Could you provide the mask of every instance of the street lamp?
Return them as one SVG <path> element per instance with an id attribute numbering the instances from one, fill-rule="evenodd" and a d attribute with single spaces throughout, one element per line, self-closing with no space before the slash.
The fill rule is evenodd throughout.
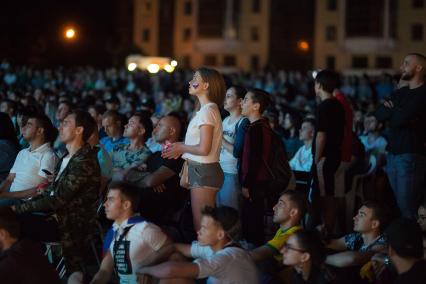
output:
<path id="1" fill-rule="evenodd" d="M 76 32 L 74 28 L 67 28 L 66 30 L 65 28 L 65 32 L 64 35 L 67 40 L 74 40 L 76 37 Z"/>

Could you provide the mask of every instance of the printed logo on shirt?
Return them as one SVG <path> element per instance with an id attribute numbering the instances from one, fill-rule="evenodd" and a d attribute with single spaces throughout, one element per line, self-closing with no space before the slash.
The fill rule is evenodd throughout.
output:
<path id="1" fill-rule="evenodd" d="M 132 274 L 132 267 L 129 252 L 130 245 L 130 241 L 126 240 L 120 240 L 116 245 L 116 249 L 114 255 L 114 261 L 116 268 L 116 269 L 119 274 L 126 275 Z"/>

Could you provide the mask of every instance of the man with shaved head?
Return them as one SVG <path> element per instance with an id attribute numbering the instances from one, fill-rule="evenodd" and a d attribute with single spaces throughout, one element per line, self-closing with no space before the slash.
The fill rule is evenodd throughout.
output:
<path id="1" fill-rule="evenodd" d="M 380 121 L 388 121 L 389 129 L 389 139 L 386 171 L 392 188 L 402 215 L 409 218 L 415 218 L 417 209 L 421 201 L 426 165 L 426 113 L 425 109 L 426 103 L 426 86 L 425 82 L 426 68 L 426 59 L 424 55 L 416 53 L 410 53 L 404 59 L 400 68 L 402 81 L 404 86 L 395 91 L 393 95 L 384 102 L 375 113 L 376 118 Z"/>
<path id="2" fill-rule="evenodd" d="M 135 169 L 130 171 L 126 177 L 127 181 L 135 184 L 141 188 L 141 201 L 142 215 L 153 222 L 160 223 L 166 221 L 162 218 L 172 215 L 174 210 L 179 210 L 189 192 L 181 188 L 179 184 L 179 175 L 184 161 L 182 158 L 174 159 L 163 159 L 161 156 L 161 150 L 152 154 L 148 159 L 146 163 L 146 169 Z M 154 140 L 165 148 L 170 143 L 177 142 L 180 136 L 181 128 L 181 122 L 177 117 L 169 115 L 160 119 L 152 133 Z"/>

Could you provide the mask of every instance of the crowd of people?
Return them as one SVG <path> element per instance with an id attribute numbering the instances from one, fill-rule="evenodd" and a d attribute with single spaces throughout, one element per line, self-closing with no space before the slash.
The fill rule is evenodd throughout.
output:
<path id="1" fill-rule="evenodd" d="M 26 66 L 14 66 L 5 60 L 0 66 L 0 245 L 0 277 L 4 283 L 104 283 L 190 283 L 206 281 L 210 283 L 426 283 L 426 204 L 425 199 L 426 147 L 426 114 L 422 109 L 426 102 L 426 57 L 413 52 L 405 57 L 398 80 L 387 74 L 377 77 L 342 76 L 330 69 L 306 74 L 270 70 L 248 73 L 222 74 L 216 70 L 204 67 L 154 75 L 140 71 L 132 72 L 120 69 L 97 70 L 90 67 L 71 69 L 58 68 L 41 70 Z M 66 273 L 54 269 L 41 250 L 58 244 Z M 101 255 L 99 266 L 94 260 Z"/>

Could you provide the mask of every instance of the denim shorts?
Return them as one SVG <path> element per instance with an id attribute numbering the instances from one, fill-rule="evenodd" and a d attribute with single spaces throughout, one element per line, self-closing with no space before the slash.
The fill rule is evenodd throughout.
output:
<path id="1" fill-rule="evenodd" d="M 187 160 L 188 164 L 188 180 L 190 188 L 205 187 L 220 189 L 223 184 L 224 178 L 224 174 L 218 162 L 214 163 L 199 163 L 191 160 Z"/>

